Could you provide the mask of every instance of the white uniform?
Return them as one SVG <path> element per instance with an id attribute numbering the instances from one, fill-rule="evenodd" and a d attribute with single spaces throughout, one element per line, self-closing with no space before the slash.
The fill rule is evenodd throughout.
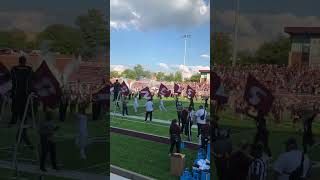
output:
<path id="1" fill-rule="evenodd" d="M 163 100 L 161 98 L 159 108 L 162 112 L 163 110 L 167 112 L 167 110 L 164 105 Z"/>
<path id="2" fill-rule="evenodd" d="M 86 159 L 85 149 L 88 143 L 88 139 L 87 122 L 87 116 L 86 116 L 82 114 L 78 114 L 78 122 L 79 134 L 77 138 L 77 143 L 80 149 L 80 154 L 82 159 Z"/>
<path id="3" fill-rule="evenodd" d="M 280 155 L 273 165 L 273 169 L 277 172 L 281 174 L 280 175 L 278 178 L 278 180 L 289 180 L 289 177 L 288 173 L 292 172 L 301 164 L 302 156 L 302 152 L 298 150 L 291 150 L 293 151 L 286 152 Z M 306 155 L 305 154 L 303 165 L 303 174 L 302 174 L 304 178 L 308 175 L 307 174 L 311 167 L 311 163 L 309 157 Z"/>
<path id="4" fill-rule="evenodd" d="M 138 102 L 138 98 L 136 97 L 135 96 L 134 101 L 133 107 L 134 105 L 134 110 L 137 114 L 139 105 Z"/>

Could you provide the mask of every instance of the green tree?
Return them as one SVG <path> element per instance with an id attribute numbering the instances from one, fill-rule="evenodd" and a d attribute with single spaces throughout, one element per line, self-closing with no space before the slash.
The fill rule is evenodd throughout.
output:
<path id="1" fill-rule="evenodd" d="M 174 81 L 178 82 L 182 82 L 183 77 L 182 79 L 182 73 L 180 71 L 176 71 L 178 72 L 175 72 L 174 79 Z"/>
<path id="2" fill-rule="evenodd" d="M 165 76 L 165 73 L 163 72 L 158 72 L 157 74 L 156 72 L 156 77 L 157 81 L 163 80 Z"/>
<path id="3" fill-rule="evenodd" d="M 174 74 L 172 73 L 169 74 L 164 77 L 164 80 L 168 82 L 173 82 L 175 79 Z"/>
<path id="4" fill-rule="evenodd" d="M 0 47 L 4 48 L 21 49 L 25 49 L 26 47 L 27 41 L 27 37 L 24 31 L 17 29 L 12 29 L 14 30 L 6 31 L 0 31 Z"/>
<path id="5" fill-rule="evenodd" d="M 94 9 L 89 9 L 86 15 L 81 16 L 77 17 L 75 24 L 79 27 L 81 32 L 82 44 L 81 53 L 84 58 L 92 58 L 103 52 L 105 52 L 105 48 L 107 47 L 107 42 L 108 34 L 107 23 L 106 19 L 103 14 L 103 13 L 98 10 Z"/>
<path id="6" fill-rule="evenodd" d="M 255 55 L 256 63 L 279 64 L 287 64 L 288 62 L 288 57 L 290 49 L 290 39 L 286 37 L 282 36 L 279 36 L 276 41 L 270 42 L 266 42 L 259 47 Z"/>
<path id="7" fill-rule="evenodd" d="M 123 71 L 121 75 L 126 78 L 133 79 L 134 79 L 134 80 L 138 78 L 134 70 L 130 69 L 125 69 L 127 70 Z"/>
<path id="8" fill-rule="evenodd" d="M 117 71 L 111 71 L 110 73 L 110 77 L 113 78 L 119 78 L 120 77 L 120 73 Z"/>
<path id="9" fill-rule="evenodd" d="M 200 80 L 201 74 L 199 73 L 192 75 L 189 80 L 189 81 L 194 82 L 199 82 Z"/>
<path id="10" fill-rule="evenodd" d="M 59 24 L 55 24 L 55 25 L 48 26 L 45 30 L 38 35 L 37 39 L 37 43 L 40 44 L 44 42 L 45 41 L 49 41 L 49 49 L 53 51 L 62 53 L 63 54 L 78 54 L 81 47 L 81 39 L 80 30 L 75 28 Z"/>
<path id="11" fill-rule="evenodd" d="M 216 38 L 215 40 L 212 33 L 212 37 L 210 44 L 211 42 L 211 47 L 213 47 L 213 51 L 211 52 L 212 56 L 211 60 L 211 64 L 223 64 L 228 65 L 232 63 L 231 59 L 232 55 L 232 41 L 229 34 L 220 32 L 221 33 L 216 33 Z"/>

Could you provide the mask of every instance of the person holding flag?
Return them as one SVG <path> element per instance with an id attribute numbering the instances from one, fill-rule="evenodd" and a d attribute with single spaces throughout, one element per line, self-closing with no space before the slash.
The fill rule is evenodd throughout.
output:
<path id="1" fill-rule="evenodd" d="M 114 94 L 113 101 L 117 101 L 116 100 L 118 97 L 119 92 L 121 87 L 120 88 L 120 83 L 118 82 L 118 78 L 115 83 L 113 85 L 113 90 Z"/>
<path id="2" fill-rule="evenodd" d="M 178 96 L 176 96 L 176 107 L 178 119 L 178 124 L 180 127 L 181 120 L 182 122 L 181 117 L 181 113 L 183 109 L 182 102 L 179 101 Z"/>
<path id="3" fill-rule="evenodd" d="M 245 111 L 248 116 L 256 120 L 256 124 L 257 130 L 254 140 L 254 144 L 258 144 L 260 142 L 263 144 L 264 150 L 270 158 L 271 156 L 271 152 L 268 141 L 268 137 L 269 133 L 266 126 L 266 121 L 265 116 L 270 110 L 272 106 L 274 97 L 273 96 L 270 90 L 269 90 L 262 84 L 249 74 L 245 90 L 244 97 L 244 98 L 251 107 L 255 108 L 255 109 L 257 113 L 256 115 L 252 115 L 248 112 L 249 108 Z"/>

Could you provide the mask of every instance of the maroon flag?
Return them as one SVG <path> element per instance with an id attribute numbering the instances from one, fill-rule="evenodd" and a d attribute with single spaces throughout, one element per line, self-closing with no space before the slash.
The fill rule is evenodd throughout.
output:
<path id="1" fill-rule="evenodd" d="M 168 97 L 171 95 L 171 91 L 164 85 L 161 83 L 159 89 L 159 94 L 163 96 Z"/>
<path id="2" fill-rule="evenodd" d="M 130 93 L 129 88 L 124 81 L 123 81 L 121 85 L 121 90 L 122 94 L 126 96 L 129 95 L 129 91 Z"/>
<path id="3" fill-rule="evenodd" d="M 258 110 L 262 111 L 265 114 L 267 114 L 270 110 L 271 109 L 274 98 L 270 90 L 268 89 L 262 84 L 249 74 L 247 81 L 247 83 L 245 89 L 244 98 L 249 104 L 253 106 Z"/>
<path id="4" fill-rule="evenodd" d="M 34 75 L 33 88 L 40 101 L 45 105 L 51 108 L 55 108 L 58 106 L 62 92 L 61 91 L 60 84 L 50 70 L 48 66 L 44 60 L 42 63 L 36 71 Z"/>
<path id="5" fill-rule="evenodd" d="M 140 92 L 141 96 L 147 99 L 150 99 L 151 97 L 151 93 L 148 87 L 143 88 Z"/>
<path id="6" fill-rule="evenodd" d="M 0 94 L 3 95 L 7 93 L 12 87 L 12 85 L 10 73 L 8 69 L 0 62 Z"/>
<path id="7" fill-rule="evenodd" d="M 181 94 L 182 91 L 180 86 L 178 84 L 174 83 L 174 93 Z"/>
<path id="8" fill-rule="evenodd" d="M 194 89 L 192 89 L 188 84 L 187 88 L 187 92 L 186 92 L 189 97 L 193 98 L 195 96 L 196 92 Z"/>

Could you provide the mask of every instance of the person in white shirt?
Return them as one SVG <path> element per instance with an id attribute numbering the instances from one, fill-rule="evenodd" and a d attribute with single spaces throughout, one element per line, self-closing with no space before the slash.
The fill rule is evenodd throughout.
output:
<path id="1" fill-rule="evenodd" d="M 147 121 L 148 116 L 150 116 L 150 121 L 152 121 L 152 117 L 153 107 L 153 103 L 151 98 L 150 98 L 145 105 L 146 111 L 145 121 Z"/>
<path id="2" fill-rule="evenodd" d="M 159 108 L 162 112 L 163 110 L 167 112 L 167 109 L 165 108 L 163 100 L 161 96 L 160 97 L 160 103 Z"/>
<path id="3" fill-rule="evenodd" d="M 305 179 L 308 175 L 308 173 L 311 167 L 311 162 L 308 156 L 298 149 L 298 145 L 297 144 L 296 139 L 290 137 L 286 143 L 286 152 L 281 154 L 275 162 L 273 166 L 273 169 L 275 173 L 275 179 L 282 180 L 289 180 L 289 178 L 290 174 L 294 175 L 293 171 L 295 171 L 303 164 L 302 172 L 301 173 L 301 177 Z M 302 154 L 304 154 L 304 158 L 302 158 Z"/>
<path id="4" fill-rule="evenodd" d="M 138 101 L 138 95 L 136 95 L 134 99 L 134 104 L 133 105 L 135 113 L 139 112 L 138 111 L 139 104 Z"/>
<path id="5" fill-rule="evenodd" d="M 78 127 L 79 132 L 78 136 L 76 140 L 76 144 L 79 146 L 80 150 L 80 155 L 81 159 L 85 159 L 87 158 L 85 150 L 88 143 L 88 139 L 87 122 L 87 117 L 85 113 L 85 107 L 84 103 L 81 103 L 80 107 L 79 105 L 79 112 L 77 116 L 78 118 Z"/>
<path id="6" fill-rule="evenodd" d="M 201 126 L 204 124 L 206 124 L 206 117 L 207 113 L 202 105 L 200 105 L 199 110 L 195 113 L 198 129 L 198 133 L 197 137 L 199 137 L 201 133 Z"/>

